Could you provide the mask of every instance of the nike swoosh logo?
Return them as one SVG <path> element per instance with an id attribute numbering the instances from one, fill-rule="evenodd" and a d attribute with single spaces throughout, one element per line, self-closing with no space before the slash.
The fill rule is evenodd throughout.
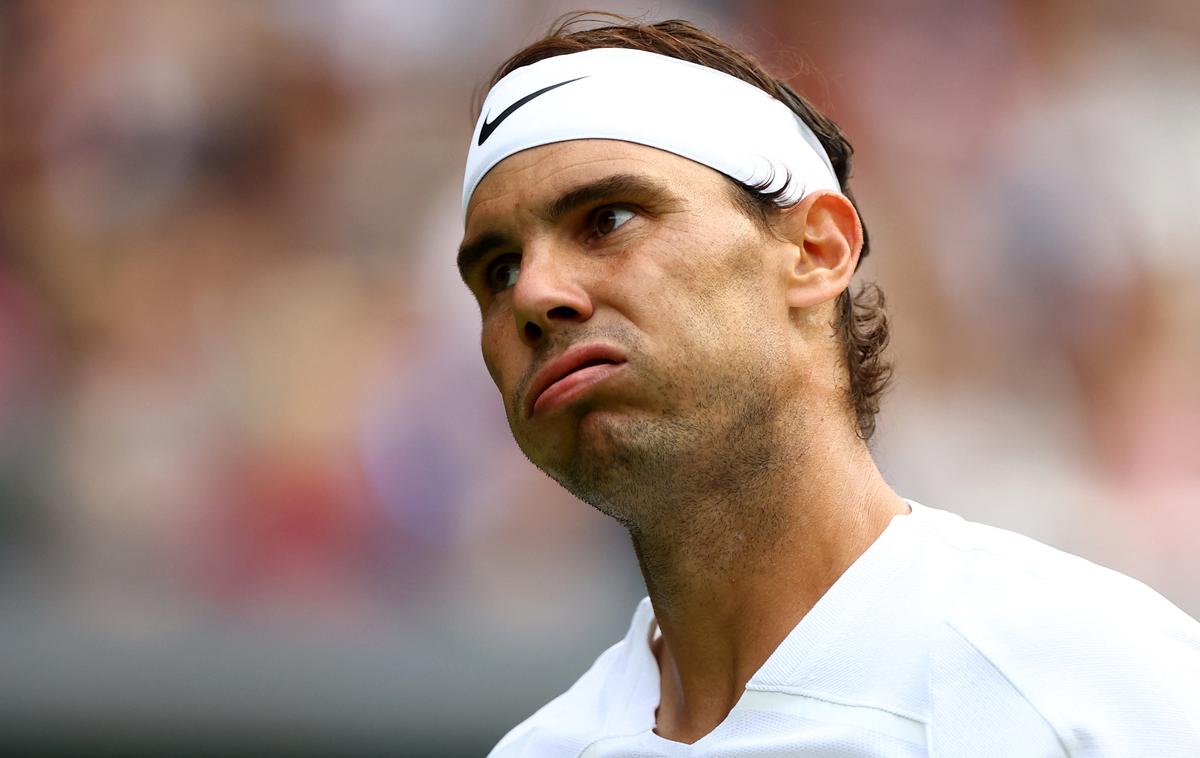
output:
<path id="1" fill-rule="evenodd" d="M 503 111 L 493 120 L 489 121 L 486 116 L 479 134 L 477 145 L 481 146 L 501 123 L 518 109 L 537 97 L 557 88 L 587 77 L 586 75 L 551 85 L 536 91 L 518 100 Z"/>

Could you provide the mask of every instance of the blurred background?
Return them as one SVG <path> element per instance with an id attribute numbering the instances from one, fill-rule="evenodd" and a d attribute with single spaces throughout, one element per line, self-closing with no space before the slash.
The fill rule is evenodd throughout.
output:
<path id="1" fill-rule="evenodd" d="M 499 63 L 577 5 L 558 2 L 11 0 L 0 5 L 0 743 L 86 754 L 105 752 L 481 756 L 509 728 L 572 683 L 602 649 L 622 635 L 643 588 L 623 532 L 546 481 L 516 450 L 478 352 L 478 312 L 453 267 L 472 96 Z M 1192 0 L 986 0 L 606 3 L 604 9 L 662 19 L 683 16 L 754 52 L 843 125 L 858 151 L 855 185 L 875 250 L 861 276 L 876 279 L 890 297 L 898 373 L 874 447 L 888 478 L 904 496 L 1024 533 L 1140 578 L 1190 614 L 1200 614 L 1200 255 L 1200 6 Z"/>

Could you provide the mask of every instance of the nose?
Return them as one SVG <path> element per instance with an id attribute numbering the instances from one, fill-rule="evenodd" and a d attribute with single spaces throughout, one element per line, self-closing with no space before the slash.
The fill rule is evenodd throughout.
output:
<path id="1" fill-rule="evenodd" d="M 522 256 L 521 267 L 513 292 L 513 307 L 517 330 L 523 342 L 532 347 L 538 346 L 550 333 L 568 324 L 584 322 L 591 317 L 593 310 L 591 298 L 580 280 L 579 271 L 569 260 L 546 249 L 538 250 L 526 249 Z"/>

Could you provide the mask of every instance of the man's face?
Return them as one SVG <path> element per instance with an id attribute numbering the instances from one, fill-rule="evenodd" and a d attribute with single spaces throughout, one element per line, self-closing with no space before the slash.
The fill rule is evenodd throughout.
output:
<path id="1" fill-rule="evenodd" d="M 762 441 L 780 392 L 792 391 L 783 379 L 793 361 L 783 283 L 789 243 L 765 232 L 735 204 L 732 186 L 720 173 L 673 154 L 634 144 L 607 140 L 578 140 L 539 147 L 511 155 L 488 173 L 471 198 L 460 261 L 463 277 L 481 305 L 484 362 L 501 393 L 513 435 L 529 459 L 581 498 L 626 521 L 634 515 L 618 511 L 635 489 L 641 498 L 659 481 L 692 470 L 716 476 L 715 464 Z"/>

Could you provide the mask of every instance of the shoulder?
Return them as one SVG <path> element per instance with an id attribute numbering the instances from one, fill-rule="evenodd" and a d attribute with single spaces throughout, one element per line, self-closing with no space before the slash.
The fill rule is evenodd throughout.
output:
<path id="1" fill-rule="evenodd" d="M 600 656 L 589 670 L 567 691 L 555 698 L 508 732 L 489 754 L 489 758 L 525 758 L 578 755 L 594 738 L 592 734 L 601 705 L 600 700 L 604 680 L 623 643 L 618 643 Z"/>
<path id="2" fill-rule="evenodd" d="M 565 692 L 552 700 L 506 734 L 489 754 L 487 758 L 559 758 L 578 755 L 600 737 L 629 730 L 627 722 L 634 718 L 640 701 L 652 693 L 657 698 L 657 680 L 650 689 L 646 680 L 650 673 L 641 655 L 649 651 L 642 639 L 653 616 L 648 599 L 639 604 L 626 637 L 602 653 L 585 673 Z M 657 676 L 657 666 L 652 673 Z"/>
<path id="3" fill-rule="evenodd" d="M 1200 755 L 1200 625 L 1147 586 L 1131 578 L 1011 532 L 969 522 L 934 511 L 930 530 L 932 543 L 944 556 L 943 567 L 959 573 L 936 642 L 931 682 L 953 687 L 954 678 L 970 670 L 980 696 L 987 692 L 1013 700 L 1014 707 L 1035 713 L 1055 734 L 1068 755 Z"/>

